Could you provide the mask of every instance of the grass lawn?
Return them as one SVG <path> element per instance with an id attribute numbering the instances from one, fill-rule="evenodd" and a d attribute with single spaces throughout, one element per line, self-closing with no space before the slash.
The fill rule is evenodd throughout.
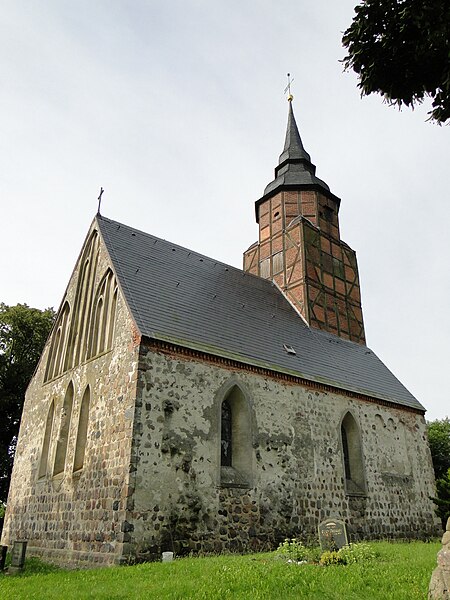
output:
<path id="1" fill-rule="evenodd" d="M 229 555 L 201 558 L 183 558 L 170 563 L 150 563 L 127 567 L 112 567 L 93 570 L 67 571 L 41 563 L 34 559 L 27 559 L 27 570 L 21 575 L 0 575 L 0 600 L 28 599 L 67 600 L 90 598 L 110 600 L 117 599 L 228 599 L 269 600 L 273 599 L 380 600 L 399 600 L 426 599 L 429 580 L 436 563 L 436 556 L 440 546 L 440 542 L 428 543 L 417 542 L 405 543 L 373 542 L 372 546 L 378 554 L 378 559 L 366 563 L 326 566 L 288 564 L 275 557 L 273 553 L 240 556 Z"/>

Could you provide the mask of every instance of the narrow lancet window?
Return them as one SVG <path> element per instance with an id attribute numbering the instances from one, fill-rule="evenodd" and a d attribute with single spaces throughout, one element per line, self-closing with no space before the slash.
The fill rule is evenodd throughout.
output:
<path id="1" fill-rule="evenodd" d="M 348 443 L 346 429 L 342 424 L 341 428 L 342 444 L 344 460 L 345 479 L 350 480 L 351 478 L 350 460 L 349 453 Z"/>
<path id="2" fill-rule="evenodd" d="M 349 411 L 343 418 L 340 431 L 341 435 L 342 453 L 345 481 L 345 487 L 347 494 L 364 495 L 366 490 L 365 473 L 360 432 L 357 422 Z"/>
<path id="3" fill-rule="evenodd" d="M 243 392 L 238 385 L 234 385 L 228 392 L 220 405 L 220 485 L 231 487 L 251 487 L 253 456 L 250 405 Z"/>
<path id="4" fill-rule="evenodd" d="M 221 466 L 232 466 L 232 414 L 230 405 L 228 401 L 224 400 L 222 403 L 221 418 Z"/>

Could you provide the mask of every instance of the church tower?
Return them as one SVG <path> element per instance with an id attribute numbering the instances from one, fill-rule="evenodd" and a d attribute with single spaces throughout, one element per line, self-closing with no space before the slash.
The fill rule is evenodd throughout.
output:
<path id="1" fill-rule="evenodd" d="M 263 196 L 255 202 L 256 220 L 259 225 L 259 241 L 254 243 L 244 254 L 244 270 L 264 278 L 273 280 L 310 326 L 320 329 L 365 345 L 365 338 L 356 254 L 340 237 L 338 216 L 340 199 L 331 192 L 327 184 L 315 176 L 316 168 L 303 146 L 292 108 L 293 96 L 289 95 L 289 110 L 285 145 L 276 168 L 274 180 L 267 185 Z"/>

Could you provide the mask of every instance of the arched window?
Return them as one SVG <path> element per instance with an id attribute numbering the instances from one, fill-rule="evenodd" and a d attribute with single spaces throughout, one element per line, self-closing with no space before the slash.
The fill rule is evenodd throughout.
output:
<path id="1" fill-rule="evenodd" d="M 54 476 L 64 472 L 66 458 L 72 411 L 73 404 L 74 390 L 72 382 L 68 386 L 65 396 L 61 412 L 61 417 L 59 435 L 57 440 L 55 460 L 53 472 Z"/>
<path id="2" fill-rule="evenodd" d="M 350 461 L 348 444 L 347 433 L 345 428 L 342 423 L 341 428 L 342 445 L 344 460 L 344 465 L 345 477 L 347 480 L 351 480 L 351 474 Z"/>
<path id="3" fill-rule="evenodd" d="M 86 448 L 90 403 L 90 389 L 88 385 L 85 391 L 83 397 L 80 408 L 80 413 L 79 418 L 75 452 L 73 471 L 77 471 L 83 468 Z"/>
<path id="4" fill-rule="evenodd" d="M 48 472 L 49 452 L 50 446 L 50 442 L 52 433 L 54 417 L 54 401 L 52 400 L 48 411 L 45 429 L 40 461 L 38 475 L 39 478 L 45 477 Z"/>
<path id="5" fill-rule="evenodd" d="M 232 414 L 230 405 L 227 399 L 222 402 L 221 419 L 221 466 L 232 466 Z"/>
<path id="6" fill-rule="evenodd" d="M 232 487 L 251 487 L 253 457 L 251 423 L 250 406 L 243 392 L 238 385 L 233 385 L 226 394 L 220 406 L 220 479 L 221 485 Z"/>
<path id="7" fill-rule="evenodd" d="M 46 368 L 45 377 L 45 382 L 56 377 L 63 372 L 64 360 L 65 352 L 67 344 L 68 330 L 70 311 L 70 307 L 67 300 L 63 305 L 59 315 L 53 332 L 51 345 Z"/>
<path id="8" fill-rule="evenodd" d="M 361 439 L 359 428 L 356 421 L 350 412 L 347 412 L 342 420 L 340 430 L 341 436 L 342 454 L 345 478 L 345 485 L 346 493 L 351 495 L 354 494 L 358 495 L 365 494 L 366 490 L 366 486 Z"/>

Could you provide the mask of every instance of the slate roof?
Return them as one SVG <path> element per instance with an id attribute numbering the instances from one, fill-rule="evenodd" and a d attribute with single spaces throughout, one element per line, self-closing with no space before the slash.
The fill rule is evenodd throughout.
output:
<path id="1" fill-rule="evenodd" d="M 143 336 L 257 366 L 420 410 L 425 410 L 369 348 L 309 327 L 273 283 L 187 249 L 98 215 L 97 223 L 107 248 L 122 291 L 139 329 Z M 294 347 L 296 355 L 287 354 L 284 344 Z"/>

